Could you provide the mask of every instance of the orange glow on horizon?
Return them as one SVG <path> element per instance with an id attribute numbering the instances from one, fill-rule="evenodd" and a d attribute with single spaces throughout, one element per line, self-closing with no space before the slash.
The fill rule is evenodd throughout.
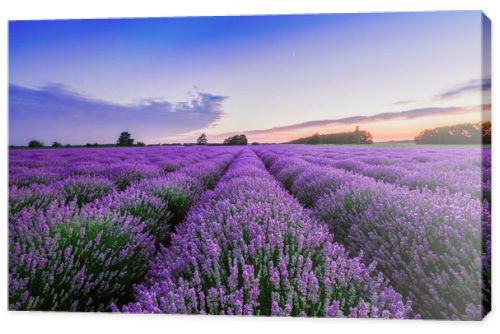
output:
<path id="1" fill-rule="evenodd" d="M 323 134 L 353 131 L 358 124 L 361 131 L 362 129 L 370 132 L 375 142 L 395 140 L 411 140 L 419 134 L 422 130 L 463 123 L 476 123 L 490 119 L 490 111 L 482 113 L 477 109 L 469 113 L 454 115 L 447 115 L 424 117 L 408 120 L 400 120 L 400 119 L 385 121 L 369 122 L 350 125 L 335 125 L 311 127 L 303 128 L 295 130 L 280 130 L 272 132 L 260 134 L 248 134 L 249 142 L 278 143 L 287 142 L 296 139 L 310 136 L 316 133 Z"/>

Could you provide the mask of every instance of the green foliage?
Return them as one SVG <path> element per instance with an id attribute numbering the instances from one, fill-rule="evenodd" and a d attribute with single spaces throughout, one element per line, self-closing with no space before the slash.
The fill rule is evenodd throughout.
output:
<path id="1" fill-rule="evenodd" d="M 205 133 L 203 133 L 198 137 L 197 142 L 197 144 L 200 145 L 207 145 L 208 142 L 207 137 Z"/>
<path id="2" fill-rule="evenodd" d="M 162 169 L 164 169 L 162 170 L 168 173 L 174 172 L 176 169 L 176 167 L 175 166 L 170 164 L 166 164 Z"/>
<path id="3" fill-rule="evenodd" d="M 315 133 L 307 140 L 307 144 L 322 144 L 322 137 L 319 133 Z"/>
<path id="4" fill-rule="evenodd" d="M 360 144 L 373 144 L 373 138 L 371 133 L 367 131 L 361 131 L 362 133 L 361 132 Z"/>
<path id="5" fill-rule="evenodd" d="M 288 143 L 297 144 L 309 144 L 313 145 L 322 144 L 373 144 L 373 139 L 371 133 L 367 131 L 363 130 L 359 130 L 359 127 L 356 127 L 355 131 L 350 132 L 346 132 L 327 134 L 323 134 L 323 135 L 316 133 L 309 137 L 301 138 L 294 140 Z"/>
<path id="6" fill-rule="evenodd" d="M 42 148 L 44 146 L 43 142 L 41 142 L 37 140 L 32 140 L 28 143 L 28 147 L 31 148 Z"/>
<path id="7" fill-rule="evenodd" d="M 171 210 L 166 202 L 159 198 L 142 193 L 136 193 L 136 194 L 127 199 L 126 197 L 120 202 L 120 212 L 125 215 L 130 215 L 138 218 L 145 224 L 144 231 L 155 237 L 156 244 L 165 244 L 168 240 L 173 226 L 171 221 L 173 217 Z"/>
<path id="8" fill-rule="evenodd" d="M 482 143 L 487 144 L 491 144 L 491 122 L 466 123 L 449 126 L 434 128 L 436 129 L 427 129 L 421 132 L 415 139 L 415 143 L 420 144 L 478 144 Z"/>
<path id="9" fill-rule="evenodd" d="M 63 195 L 67 202 L 75 200 L 80 207 L 84 204 L 89 203 L 110 193 L 113 188 L 111 183 L 108 183 L 89 180 L 72 180 L 64 184 L 63 191 Z"/>
<path id="10" fill-rule="evenodd" d="M 23 309 L 28 310 L 103 311 L 109 310 L 110 303 L 120 303 L 129 301 L 132 292 L 133 284 L 142 281 L 147 271 L 147 261 L 142 249 L 135 244 L 131 232 L 122 230 L 119 223 L 110 218 L 106 219 L 81 219 L 76 218 L 71 221 L 58 223 L 50 227 L 50 234 L 57 242 L 55 251 L 50 254 L 45 265 L 37 266 L 35 271 L 25 266 L 25 276 L 30 278 L 28 289 L 29 296 Z M 10 296 L 11 303 L 24 298 L 15 294 Z M 19 273 L 23 268 L 18 268 Z"/>
<path id="11" fill-rule="evenodd" d="M 180 223 L 183 220 L 192 204 L 193 204 L 193 200 L 191 190 L 186 189 L 182 189 L 176 186 L 170 186 L 154 189 L 150 192 L 155 196 L 162 199 L 166 203 L 171 214 L 170 221 L 173 225 Z"/>
<path id="12" fill-rule="evenodd" d="M 27 207 L 34 209 L 40 209 L 44 210 L 54 201 L 59 200 L 58 191 L 50 191 L 49 187 L 46 187 L 43 185 L 34 184 L 27 187 L 21 188 L 14 186 L 10 188 L 9 199 L 9 214 L 13 215 L 18 213 L 22 210 Z"/>
<path id="13" fill-rule="evenodd" d="M 117 141 L 117 146 L 132 146 L 134 142 L 134 140 L 135 139 L 131 138 L 131 134 L 128 132 L 122 132 L 119 137 Z"/>
<path id="14" fill-rule="evenodd" d="M 242 134 L 240 135 L 235 135 L 225 139 L 223 143 L 225 145 L 247 145 L 248 143 L 248 139 L 247 141 L 246 135 Z"/>
<path id="15" fill-rule="evenodd" d="M 60 143 L 56 141 L 54 141 L 52 145 L 53 148 L 60 148 L 64 146 Z"/>
<path id="16" fill-rule="evenodd" d="M 135 145 L 142 147 L 146 146 L 144 142 L 137 142 L 137 144 Z"/>
<path id="17" fill-rule="evenodd" d="M 142 175 L 139 171 L 128 171 L 119 176 L 115 181 L 115 184 L 118 189 L 118 190 L 122 191 L 126 189 L 132 182 L 141 180 L 143 176 Z"/>
<path id="18" fill-rule="evenodd" d="M 172 223 L 177 224 L 183 220 L 192 204 L 194 203 L 191 197 L 185 193 L 174 188 L 164 190 L 166 191 L 163 194 L 163 198 L 168 204 L 169 209 L 172 213 Z"/>

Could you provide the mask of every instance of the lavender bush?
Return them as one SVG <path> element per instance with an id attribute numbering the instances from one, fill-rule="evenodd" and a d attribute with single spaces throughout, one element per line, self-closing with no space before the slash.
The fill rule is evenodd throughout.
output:
<path id="1" fill-rule="evenodd" d="M 141 281 L 147 270 L 147 261 L 153 253 L 154 247 L 151 236 L 144 232 L 144 224 L 130 216 L 121 216 L 110 211 L 96 210 L 79 210 L 74 203 L 60 206 L 54 202 L 46 211 L 25 209 L 11 219 L 10 229 L 9 264 L 9 308 L 15 310 L 52 310 L 97 311 L 107 310 L 110 304 L 114 302 L 118 303 L 126 301 L 130 296 L 133 284 Z"/>
<path id="2" fill-rule="evenodd" d="M 70 172 L 55 173 L 51 183 L 39 182 L 39 178 L 14 177 L 9 198 L 9 308 L 16 310 L 60 310 L 101 311 L 108 310 L 111 303 L 123 304 L 131 299 L 133 285 L 143 280 L 151 257 L 156 251 L 156 246 L 167 240 L 173 228 L 172 217 L 181 220 L 190 206 L 202 193 L 207 181 L 214 182 L 220 177 L 234 155 L 228 151 L 222 152 L 217 150 L 190 157 L 188 161 L 200 161 L 191 167 L 201 170 L 203 174 L 189 176 L 188 171 L 161 176 L 155 165 L 126 164 L 121 166 L 108 156 L 103 155 L 101 163 L 111 163 L 107 168 L 91 168 L 88 173 L 69 165 Z M 45 175 L 43 160 L 32 164 L 29 159 L 23 159 L 24 168 L 42 169 L 38 174 L 30 172 L 26 175 Z M 65 159 L 72 160 L 76 152 L 71 152 L 65 152 Z M 95 171 L 101 171 L 103 176 L 95 175 Z M 59 160 L 61 156 L 54 156 L 54 160 Z M 22 179 L 26 184 L 17 182 Z"/>
<path id="3" fill-rule="evenodd" d="M 46 209 L 53 201 L 63 201 L 61 184 L 42 185 L 36 183 L 25 187 L 11 186 L 9 190 L 9 214 L 15 214 L 27 207 L 38 209 Z"/>
<path id="4" fill-rule="evenodd" d="M 144 225 L 144 231 L 148 233 L 155 238 L 156 245 L 166 241 L 173 227 L 170 223 L 172 216 L 168 203 L 164 201 L 160 198 L 152 195 L 140 187 L 136 186 L 132 186 L 121 192 L 115 191 L 111 194 L 88 206 L 89 208 L 96 207 L 102 209 L 120 213 L 122 215 L 135 217 L 141 221 Z"/>
<path id="5" fill-rule="evenodd" d="M 137 287 L 136 296 L 137 301 L 122 308 L 127 312 L 155 312 L 178 313 L 315 316 L 388 317 L 405 318 L 411 315 L 411 303 L 405 303 L 399 294 L 389 287 L 381 275 L 375 273 L 373 265 L 365 266 L 359 258 L 349 258 L 341 245 L 333 243 L 326 229 L 309 216 L 307 212 L 272 179 L 256 156 L 248 149 L 235 160 L 214 191 L 205 195 L 172 237 L 172 244 L 168 249 L 164 249 L 153 262 L 147 283 Z"/>
<path id="6" fill-rule="evenodd" d="M 304 160 L 298 162 L 296 158 L 281 158 L 279 154 L 263 150 L 260 154 L 278 180 L 288 180 L 289 189 L 304 205 L 313 207 L 318 217 L 329 225 L 337 240 L 346 245 L 353 254 L 363 250 L 368 259 L 377 261 L 378 266 L 400 293 L 414 300 L 414 309 L 427 318 L 455 318 L 480 319 L 489 307 L 488 300 L 483 305 L 482 296 L 489 296 L 490 266 L 488 262 L 491 252 L 489 231 L 491 226 L 488 205 L 466 193 L 450 193 L 447 189 L 437 188 L 432 191 L 426 187 L 419 191 L 397 186 L 330 167 L 318 167 L 312 162 L 308 169 L 304 167 Z"/>
<path id="7" fill-rule="evenodd" d="M 111 193 L 114 187 L 112 182 L 108 179 L 104 177 L 92 176 L 79 176 L 67 178 L 62 182 L 62 193 L 67 202 L 76 201 L 80 206 L 91 202 L 108 194 Z"/>
<path id="8" fill-rule="evenodd" d="M 416 309 L 427 317 L 449 318 L 460 317 L 478 319 L 482 318 L 481 297 L 482 293 L 481 240 L 481 203 L 461 194 L 453 194 L 442 192 L 433 193 L 429 191 L 414 192 L 369 180 L 360 180 L 342 186 L 336 191 L 318 200 L 316 207 L 318 214 L 332 229 L 333 233 L 353 251 L 364 250 L 370 259 L 376 260 L 380 269 L 390 277 L 392 282 L 400 292 L 414 300 Z"/>

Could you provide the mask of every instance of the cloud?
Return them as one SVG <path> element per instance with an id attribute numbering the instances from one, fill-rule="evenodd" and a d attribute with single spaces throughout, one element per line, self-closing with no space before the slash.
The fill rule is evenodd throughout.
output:
<path id="1" fill-rule="evenodd" d="M 429 116 L 452 115 L 463 114 L 478 111 L 491 109 L 491 105 L 486 105 L 482 106 L 462 107 L 437 107 L 413 109 L 405 111 L 382 113 L 370 116 L 355 116 L 344 118 L 312 121 L 260 130 L 245 131 L 241 132 L 250 135 L 257 135 L 270 134 L 278 132 L 293 131 L 316 127 L 335 125 L 354 125 L 363 124 L 381 121 L 400 120 L 410 120 Z M 219 136 L 230 135 L 234 133 L 227 133 Z"/>
<path id="2" fill-rule="evenodd" d="M 400 100 L 395 102 L 390 104 L 390 105 L 394 106 L 410 104 L 416 102 L 415 100 Z"/>
<path id="3" fill-rule="evenodd" d="M 491 78 L 479 80 L 471 80 L 467 82 L 458 85 L 453 88 L 439 94 L 435 95 L 435 100 L 444 100 L 454 98 L 462 95 L 467 93 L 481 91 L 487 91 L 491 90 Z"/>
<path id="4" fill-rule="evenodd" d="M 223 103 L 228 97 L 196 91 L 189 97 L 188 101 L 175 103 L 159 99 L 144 99 L 134 104 L 118 104 L 85 96 L 71 90 L 64 86 L 51 84 L 38 89 L 29 88 L 11 84 L 9 88 L 9 134 L 11 144 L 23 144 L 34 138 L 48 142 L 55 140 L 70 143 L 81 143 L 92 142 L 111 143 L 115 141 L 119 133 L 124 130 L 130 131 L 137 140 L 148 142 L 157 138 L 168 136 L 203 128 L 212 124 L 219 120 L 223 114 Z"/>

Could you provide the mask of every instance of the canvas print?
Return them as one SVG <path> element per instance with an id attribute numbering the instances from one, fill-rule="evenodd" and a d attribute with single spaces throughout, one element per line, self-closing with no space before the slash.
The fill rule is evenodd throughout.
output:
<path id="1" fill-rule="evenodd" d="M 10 311 L 48 311 L 405 319 L 480 320 L 491 310 L 491 97 L 490 20 L 480 11 L 439 12 L 92 19 L 9 21 L 9 124 L 8 303 Z"/>

